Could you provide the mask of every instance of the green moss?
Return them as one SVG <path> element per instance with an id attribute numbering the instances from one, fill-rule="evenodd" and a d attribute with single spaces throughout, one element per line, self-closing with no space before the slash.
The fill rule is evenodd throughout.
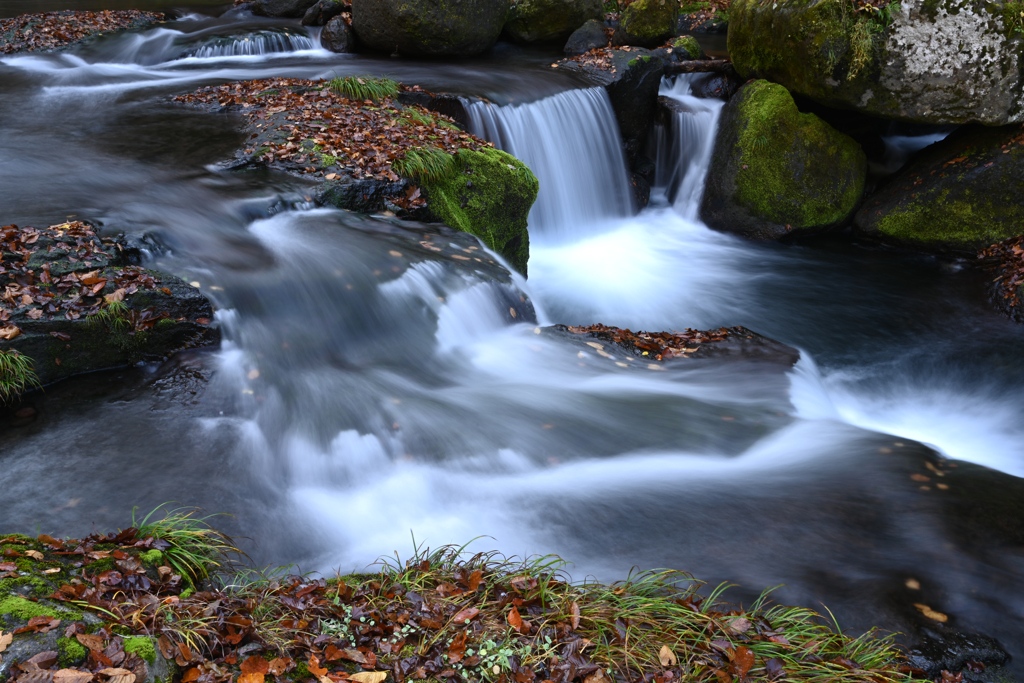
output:
<path id="1" fill-rule="evenodd" d="M 90 574 L 94 575 L 106 571 L 115 569 L 115 560 L 110 557 L 106 557 L 95 561 L 87 565 Z"/>
<path id="2" fill-rule="evenodd" d="M 75 639 L 62 637 L 58 639 L 57 643 L 58 653 L 59 654 L 58 663 L 62 669 L 76 666 L 84 661 L 88 654 L 88 650 Z"/>
<path id="3" fill-rule="evenodd" d="M 679 6 L 677 1 L 667 0 L 635 0 L 622 12 L 621 25 L 629 36 L 656 41 L 662 39 L 675 33 Z"/>
<path id="4" fill-rule="evenodd" d="M 529 238 L 527 230 L 527 217 L 539 191 L 539 182 L 527 166 L 513 156 L 496 149 L 473 151 L 463 149 L 456 155 L 459 170 L 449 177 L 424 184 L 431 210 L 449 226 L 479 236 L 485 244 L 508 260 L 513 267 L 525 275 L 529 256 Z"/>
<path id="5" fill-rule="evenodd" d="M 156 566 L 163 562 L 164 557 L 163 552 L 157 549 L 154 549 L 140 554 L 139 558 L 145 565 Z"/>
<path id="6" fill-rule="evenodd" d="M 301 680 L 307 679 L 311 674 L 306 663 L 300 660 L 296 662 L 296 677 Z"/>
<path id="7" fill-rule="evenodd" d="M 156 658 L 156 652 L 153 640 L 150 637 L 141 636 L 137 637 L 129 637 L 124 640 L 124 650 L 137 655 L 143 659 L 151 665 L 155 664 Z"/>
<path id="8" fill-rule="evenodd" d="M 55 609 L 44 604 L 31 601 L 23 597 L 13 595 L 9 595 L 0 600 L 0 615 L 10 615 L 18 619 L 27 621 L 33 617 L 44 616 L 63 619 L 68 618 L 80 619 L 82 615 L 71 610 Z"/>
<path id="9" fill-rule="evenodd" d="M 859 145 L 851 138 L 838 132 L 814 115 L 800 113 L 788 91 L 781 86 L 763 80 L 746 85 L 739 104 L 738 143 L 740 168 L 736 173 L 736 199 L 753 213 L 779 224 L 791 225 L 794 229 L 825 226 L 841 221 L 854 209 L 863 191 L 866 175 L 866 158 Z"/>
<path id="10" fill-rule="evenodd" d="M 29 587 L 28 596 L 39 598 L 49 596 L 54 592 L 52 586 L 46 581 L 36 576 L 23 576 L 0 580 L 0 595 L 4 595 L 12 593 L 25 594 L 19 589 L 25 587 Z"/>
<path id="11" fill-rule="evenodd" d="M 1005 35 L 1011 39 L 1015 35 L 1024 34 L 1024 2 L 1007 2 L 1000 4 L 993 2 L 985 6 L 990 13 L 1001 18 Z"/>
<path id="12" fill-rule="evenodd" d="M 691 35 L 677 37 L 672 43 L 672 48 L 677 51 L 681 52 L 685 54 L 685 59 L 692 60 L 702 59 L 705 55 L 697 40 Z"/>
<path id="13" fill-rule="evenodd" d="M 1000 220 L 1001 206 L 994 205 L 991 196 L 974 196 L 968 191 L 953 199 L 950 188 L 937 192 L 927 192 L 909 200 L 906 205 L 888 212 L 879 219 L 877 225 L 880 232 L 892 238 L 907 242 L 920 242 L 957 247 L 971 248 L 975 245 L 996 243 L 1006 238 L 1007 228 L 1004 221 Z"/>

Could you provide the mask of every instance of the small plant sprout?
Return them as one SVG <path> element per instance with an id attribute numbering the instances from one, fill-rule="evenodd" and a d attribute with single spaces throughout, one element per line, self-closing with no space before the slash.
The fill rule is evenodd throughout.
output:
<path id="1" fill-rule="evenodd" d="M 28 356 L 20 353 L 14 349 L 9 350 L 0 350 L 0 404 L 8 403 L 29 389 L 40 386 L 38 378 L 34 371 L 32 359 Z"/>

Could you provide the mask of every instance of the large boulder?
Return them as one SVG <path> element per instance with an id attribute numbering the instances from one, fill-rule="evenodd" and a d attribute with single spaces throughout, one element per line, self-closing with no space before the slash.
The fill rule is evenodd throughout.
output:
<path id="1" fill-rule="evenodd" d="M 303 16 L 301 23 L 308 26 L 324 26 L 333 18 L 347 9 L 348 5 L 340 0 L 319 0 L 307 10 Z"/>
<path id="2" fill-rule="evenodd" d="M 462 149 L 456 156 L 458 171 L 443 178 L 422 183 L 428 200 L 428 208 L 443 222 L 456 229 L 476 235 L 490 248 L 507 260 L 514 269 L 526 276 L 529 253 L 529 238 L 526 219 L 539 191 L 539 181 L 524 163 L 503 151 L 495 149 L 484 149 L 477 151 Z"/>
<path id="3" fill-rule="evenodd" d="M 333 16 L 326 24 L 321 32 L 320 40 L 323 48 L 336 53 L 348 53 L 354 51 L 354 36 L 350 26 L 342 16 Z"/>
<path id="4" fill-rule="evenodd" d="M 796 230 L 817 229 L 840 224 L 850 216 L 861 197 L 866 179 L 866 158 L 859 145 L 851 138 L 838 132 L 815 115 L 801 113 L 787 90 L 779 85 L 760 80 L 746 84 L 729 100 L 722 112 L 702 208 L 702 217 L 709 226 L 758 239 L 776 239 Z"/>
<path id="5" fill-rule="evenodd" d="M 563 42 L 577 29 L 587 21 L 603 21 L 603 6 L 601 0 L 518 0 L 511 10 L 505 31 L 509 38 L 519 43 L 548 42 Z"/>
<path id="6" fill-rule="evenodd" d="M 309 8 L 315 4 L 318 0 L 254 0 L 252 7 L 253 14 L 269 17 L 275 17 L 296 18 L 303 17 Z"/>
<path id="7" fill-rule="evenodd" d="M 495 44 L 507 19 L 510 8 L 510 0 L 353 0 L 352 5 L 352 26 L 360 43 L 370 48 L 408 56 L 465 56 L 479 54 Z"/>
<path id="8" fill-rule="evenodd" d="M 679 10 L 679 4 L 673 0 L 635 0 L 622 11 L 619 27 L 613 38 L 613 43 L 619 45 L 628 45 L 652 48 L 660 45 L 676 33 Z"/>
<path id="9" fill-rule="evenodd" d="M 748 78 L 766 78 L 828 106 L 850 108 L 891 119 L 939 124 L 976 122 L 995 126 L 1024 120 L 1024 18 L 1020 2 L 968 0 L 908 0 L 891 3 L 878 12 L 854 12 L 853 4 L 840 0 L 735 0 L 731 6 L 728 48 L 738 73 Z"/>
<path id="10" fill-rule="evenodd" d="M 945 139 L 923 150 L 882 187 L 868 197 L 854 219 L 858 228 L 879 238 L 920 249 L 972 255 L 978 250 L 1024 232 L 1024 129 L 1017 125 L 993 128 L 973 125 L 960 128 Z"/>
<path id="11" fill-rule="evenodd" d="M 603 23 L 596 20 L 591 20 L 586 22 L 570 35 L 563 49 L 564 54 L 571 56 L 583 54 L 593 49 L 604 47 L 608 44 L 608 39 L 605 33 Z"/>

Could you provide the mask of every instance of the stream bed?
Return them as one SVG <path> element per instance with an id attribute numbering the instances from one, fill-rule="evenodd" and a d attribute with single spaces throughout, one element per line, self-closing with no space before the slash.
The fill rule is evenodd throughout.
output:
<path id="1" fill-rule="evenodd" d="M 690 97 L 684 76 L 662 85 L 662 94 L 687 104 L 692 114 L 658 137 L 659 181 L 650 207 L 633 216 L 618 135 L 605 94 L 549 67 L 553 53 L 502 45 L 476 61 L 420 63 L 323 51 L 312 28 L 209 6 L 178 12 L 184 19 L 138 34 L 118 35 L 66 54 L 0 56 L 0 221 L 40 227 L 74 218 L 95 221 L 107 233 L 147 234 L 153 265 L 197 283 L 215 303 L 224 341 L 220 349 L 183 352 L 162 365 L 129 368 L 70 379 L 33 396 L 34 419 L 0 416 L 0 496 L 5 530 L 75 536 L 127 524 L 134 506 L 145 512 L 168 500 L 230 514 L 216 524 L 241 537 L 256 563 L 298 563 L 303 571 L 361 570 L 381 555 L 450 543 L 520 555 L 554 552 L 572 561 L 573 578 L 621 579 L 635 566 L 680 568 L 707 582 L 733 582 L 732 598 L 747 603 L 771 586 L 778 601 L 828 609 L 851 632 L 877 626 L 916 638 L 932 625 L 915 603 L 949 615 L 949 627 L 996 637 L 1016 659 L 1010 671 L 1024 674 L 1024 483 L 1024 333 L 985 303 L 983 274 L 956 264 L 868 245 L 843 232 L 786 245 L 749 242 L 706 228 L 697 212 L 719 104 Z M 314 207 L 307 181 L 264 171 L 229 172 L 217 165 L 243 143 L 234 118 L 184 108 L 169 97 L 204 85 L 275 76 L 321 78 L 366 73 L 489 101 L 470 105 L 471 129 L 526 161 L 540 179 L 542 191 L 530 219 L 531 256 L 528 281 L 493 264 L 476 238 L 440 227 Z M 795 368 L 677 362 L 658 372 L 633 359 L 604 357 L 549 332 L 547 325 L 598 323 L 652 331 L 741 325 L 801 350 Z M 52 7 L 8 0 L 0 8 L 9 15 Z"/>

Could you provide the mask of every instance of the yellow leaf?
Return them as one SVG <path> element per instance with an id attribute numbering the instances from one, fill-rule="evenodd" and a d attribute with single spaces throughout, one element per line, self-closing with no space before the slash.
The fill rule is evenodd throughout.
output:
<path id="1" fill-rule="evenodd" d="M 13 634 L 4 633 L 0 630 L 0 652 L 2 652 L 10 645 L 13 640 Z"/>
<path id="2" fill-rule="evenodd" d="M 916 603 L 913 605 L 925 616 L 941 623 L 944 623 L 948 621 L 948 616 L 942 613 L 932 610 L 928 605 Z"/>
<path id="3" fill-rule="evenodd" d="M 8 325 L 0 328 L 0 339 L 10 340 L 20 335 L 22 331 L 17 326 L 13 325 Z"/>
<path id="4" fill-rule="evenodd" d="M 659 652 L 659 658 L 660 662 L 663 667 L 676 666 L 677 664 L 677 657 L 667 645 L 663 645 Z"/>
<path id="5" fill-rule="evenodd" d="M 27 550 L 24 554 L 29 557 L 38 561 L 44 560 L 44 556 L 41 552 L 34 550 Z"/>
<path id="6" fill-rule="evenodd" d="M 383 683 L 387 677 L 387 672 L 379 671 L 373 672 L 362 672 L 350 675 L 348 680 L 357 682 L 358 683 Z"/>

